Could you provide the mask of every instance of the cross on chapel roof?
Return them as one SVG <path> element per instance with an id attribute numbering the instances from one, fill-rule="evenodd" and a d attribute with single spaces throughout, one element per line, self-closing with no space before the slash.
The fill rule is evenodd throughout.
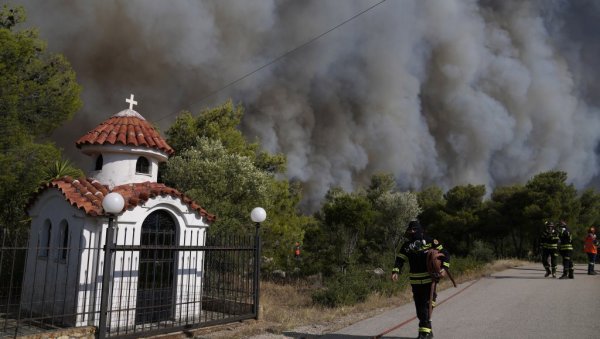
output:
<path id="1" fill-rule="evenodd" d="M 132 94 L 130 94 L 130 98 L 125 100 L 128 104 L 129 102 L 129 109 L 132 110 L 133 110 L 133 106 L 138 104 L 138 102 L 136 101 L 134 101 L 134 95 Z"/>

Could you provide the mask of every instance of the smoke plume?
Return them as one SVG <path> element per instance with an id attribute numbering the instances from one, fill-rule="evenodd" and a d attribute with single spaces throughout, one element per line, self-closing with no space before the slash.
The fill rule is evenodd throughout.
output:
<path id="1" fill-rule="evenodd" d="M 52 51 L 63 53 L 71 62 L 83 87 L 84 107 L 73 120 L 56 133 L 56 142 L 77 160 L 74 140 L 109 116 L 127 107 L 124 100 L 132 92 L 140 104 L 134 108 L 165 131 L 182 109 L 197 112 L 231 98 L 247 108 L 242 128 L 249 138 L 258 138 L 265 150 L 284 153 L 288 159 L 288 177 L 304 183 L 307 209 L 314 208 L 332 184 L 351 190 L 366 184 L 373 173 L 393 172 L 401 188 L 418 190 L 434 184 L 446 189 L 463 184 L 484 184 L 490 190 L 499 185 L 522 183 L 541 171 L 564 170 L 577 189 L 592 185 L 598 172 L 597 148 L 600 136 L 599 68 L 595 66 L 600 50 L 596 32 L 600 31 L 600 6 L 597 1 L 523 0 L 424 0 L 386 1 L 296 51 L 220 91 L 213 92 L 268 63 L 380 1 L 279 1 L 272 0 L 250 1 L 89 1 L 22 1 L 28 15 L 27 25 L 36 26 Z M 91 160 L 80 158 L 83 167 Z"/>

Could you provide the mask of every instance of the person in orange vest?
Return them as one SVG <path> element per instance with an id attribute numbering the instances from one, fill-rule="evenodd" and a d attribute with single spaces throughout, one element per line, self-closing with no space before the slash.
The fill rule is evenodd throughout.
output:
<path id="1" fill-rule="evenodd" d="M 301 254 L 300 245 L 300 243 L 298 242 L 296 242 L 294 248 L 294 255 L 296 259 L 299 259 Z"/>
<path id="2" fill-rule="evenodd" d="M 597 240 L 594 227 L 590 227 L 587 235 L 584 242 L 584 250 L 587 255 L 589 260 L 588 267 L 588 275 L 594 275 L 598 274 L 594 271 L 594 266 L 597 253 L 598 240 Z"/>

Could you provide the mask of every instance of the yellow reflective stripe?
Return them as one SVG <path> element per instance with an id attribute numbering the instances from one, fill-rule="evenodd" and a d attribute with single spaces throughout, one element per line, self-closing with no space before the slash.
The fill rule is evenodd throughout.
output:
<path id="1" fill-rule="evenodd" d="M 444 267 L 448 267 L 449 268 L 450 267 L 450 263 L 446 262 L 444 262 L 443 265 Z"/>
<path id="2" fill-rule="evenodd" d="M 436 249 L 439 250 L 443 250 L 443 246 L 441 244 L 437 246 Z"/>
<path id="3" fill-rule="evenodd" d="M 392 271 L 394 273 L 399 273 L 400 272 L 399 268 L 393 268 Z"/>
<path id="4" fill-rule="evenodd" d="M 424 327 L 419 327 L 419 331 L 418 329 L 419 332 L 427 333 L 431 333 L 432 331 L 432 329 Z"/>
<path id="5" fill-rule="evenodd" d="M 418 278 L 429 277 L 429 273 L 427 272 L 424 272 L 420 273 L 409 273 L 409 277 L 412 278 Z"/>
<path id="6" fill-rule="evenodd" d="M 432 280 L 431 278 L 425 279 L 420 279 L 422 280 L 416 279 L 412 279 L 411 277 L 410 282 L 411 285 L 416 285 L 427 284 L 432 282 Z"/>

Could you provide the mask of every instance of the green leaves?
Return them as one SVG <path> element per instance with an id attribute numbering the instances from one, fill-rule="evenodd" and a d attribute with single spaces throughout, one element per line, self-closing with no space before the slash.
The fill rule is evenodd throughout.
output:
<path id="1" fill-rule="evenodd" d="M 319 223 L 306 231 L 306 248 L 312 263 L 317 266 L 327 275 L 332 275 L 365 266 L 370 267 L 382 267 L 387 260 L 393 260 L 393 256 L 398 248 L 407 223 L 418 215 L 420 211 L 416 194 L 409 192 L 401 192 L 396 190 L 396 183 L 391 174 L 377 174 L 372 177 L 370 186 L 366 191 L 360 190 L 349 193 L 340 188 L 335 187 L 329 190 L 321 209 L 316 216 Z"/>
<path id="2" fill-rule="evenodd" d="M 165 181 L 173 184 L 200 203 L 212 213 L 215 213 L 228 221 L 233 218 L 239 218 L 240 222 L 247 219 L 249 215 L 244 211 L 250 211 L 253 207 L 263 205 L 267 200 L 268 174 L 256 168 L 249 157 L 227 151 L 219 140 L 211 140 L 204 137 L 198 139 L 196 144 L 193 148 L 183 151 L 181 155 L 173 157 L 168 163 L 166 172 L 164 176 Z"/>
<path id="3" fill-rule="evenodd" d="M 13 8 L 8 7 L 7 5 L 3 5 L 3 7 L 0 11 L 0 28 L 11 29 L 17 24 L 25 21 L 25 12 L 24 7 L 20 6 Z"/>
<path id="4" fill-rule="evenodd" d="M 80 95 L 81 87 L 76 83 L 75 74 L 70 65 L 62 55 L 46 53 L 46 44 L 38 38 L 37 32 L 30 30 L 17 32 L 4 28 L 0 28 L 0 89 L 0 108 L 3 117 L 1 123 L 5 125 L 11 125 L 11 128 L 26 131 L 32 137 L 47 136 L 65 121 L 70 119 L 81 106 Z"/>
<path id="5" fill-rule="evenodd" d="M 299 185 L 277 178 L 276 174 L 285 172 L 286 158 L 281 154 L 271 154 L 259 150 L 258 143 L 249 143 L 238 129 L 245 111 L 241 105 L 234 106 L 230 100 L 221 105 L 204 110 L 196 117 L 189 112 L 182 112 L 167 132 L 167 142 L 176 149 L 177 155 L 169 160 L 162 177 L 166 183 L 186 193 L 210 212 L 217 215 L 217 219 L 208 231 L 214 234 L 249 234 L 255 230 L 249 219 L 250 210 L 259 205 L 267 210 L 267 220 L 262 224 L 263 253 L 268 257 L 273 259 L 271 269 L 290 269 L 297 268 L 298 263 L 291 260 L 293 243 L 303 241 L 304 227 L 312 221 L 310 217 L 300 215 L 296 209 L 302 197 Z"/>
<path id="6" fill-rule="evenodd" d="M 23 7 L 11 8 L 5 5 L 0 12 L 0 136 L 0 149 L 0 202 L 4 208 L 0 212 L 0 226 L 16 227 L 27 226 L 25 207 L 29 197 L 44 180 L 49 180 L 63 173 L 72 174 L 81 173 L 61 159 L 60 151 L 53 144 L 43 142 L 53 130 L 72 117 L 82 104 L 79 97 L 81 89 L 75 79 L 75 74 L 70 65 L 63 56 L 46 52 L 46 42 L 39 39 L 36 30 L 16 31 L 16 26 L 25 20 Z"/>
<path id="7" fill-rule="evenodd" d="M 45 176 L 44 169 L 51 165 L 55 160 L 60 158 L 60 152 L 52 144 L 37 144 L 30 141 L 26 141 L 19 145 L 12 145 L 7 153 L 0 153 L 0 201 L 3 207 L 0 211 L 0 225 L 10 227 L 26 227 L 28 219 L 25 213 L 25 206 L 31 194 L 37 190 L 42 182 L 42 178 Z"/>
<path id="8" fill-rule="evenodd" d="M 61 159 L 63 160 L 56 161 L 51 165 L 44 169 L 44 173 L 43 182 L 49 182 L 55 179 L 61 178 L 65 176 L 69 176 L 74 178 L 78 178 L 84 175 L 81 170 L 72 166 L 71 162 L 67 159 Z"/>

